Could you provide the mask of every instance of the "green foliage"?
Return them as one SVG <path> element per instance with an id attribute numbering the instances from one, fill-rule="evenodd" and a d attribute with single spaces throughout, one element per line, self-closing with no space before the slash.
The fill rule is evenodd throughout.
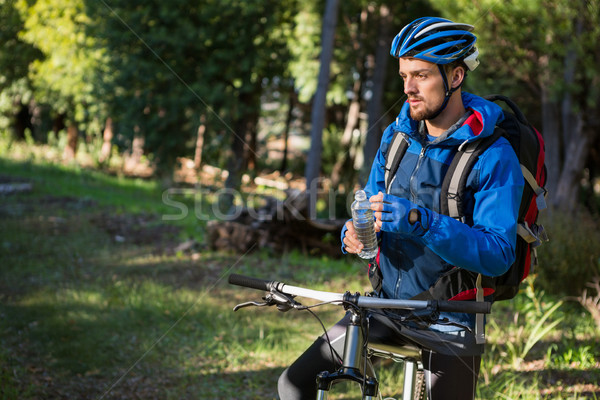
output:
<path id="1" fill-rule="evenodd" d="M 538 378 L 528 379 L 517 372 L 504 372 L 486 385 L 479 384 L 477 387 L 477 394 L 476 399 L 500 399 L 504 400 L 529 399 L 539 399 L 537 392 L 539 389 L 540 383 Z M 527 397 L 527 394 L 533 392 L 533 395 Z"/>
<path id="2" fill-rule="evenodd" d="M 593 321 L 577 306 L 559 301 L 538 289 L 534 289 L 534 280 L 528 279 L 526 288 L 522 291 L 510 302 L 495 302 L 487 327 L 488 343 L 482 361 L 480 376 L 476 399 L 536 399 L 545 398 L 576 399 L 589 398 L 578 393 L 578 389 L 565 391 L 560 380 L 568 378 L 571 383 L 580 375 L 584 377 L 577 382 L 585 383 L 598 380 L 587 375 L 588 371 L 594 371 L 597 367 L 597 357 L 598 347 L 596 343 Z M 548 380 L 560 379 L 551 389 L 548 384 Z M 564 372 L 563 378 L 558 377 Z"/>
<path id="3" fill-rule="evenodd" d="M 536 104 L 539 100 L 539 72 L 538 55 L 545 50 L 546 25 L 540 12 L 540 1 L 527 1 L 521 0 L 502 3 L 486 0 L 474 6 L 470 1 L 462 0 L 437 2 L 444 17 L 474 25 L 478 39 L 477 44 L 479 51 L 481 64 L 476 71 L 469 75 L 466 81 L 466 89 L 480 94 L 501 93 L 517 99 L 531 117 L 534 124 L 540 127 L 539 112 L 539 107 L 528 107 L 531 103 Z"/>
<path id="4" fill-rule="evenodd" d="M 19 34 L 23 28 L 23 21 L 15 5 L 17 0 L 5 0 L 0 3 L 0 42 L 2 46 L 0 50 L 0 131 L 8 132 L 14 128 L 15 118 L 21 107 L 31 104 L 33 96 L 31 83 L 28 78 L 29 64 L 42 57 L 42 53 L 32 45 L 22 40 Z"/>
<path id="5" fill-rule="evenodd" d="M 18 36 L 23 27 L 23 21 L 18 11 L 15 7 L 17 0 L 3 0 L 0 4 L 0 43 L 2 43 L 2 49 L 0 52 L 0 91 L 4 90 L 14 82 L 27 77 L 29 65 L 35 60 L 41 57 L 41 53 L 35 47 L 24 41 Z"/>
<path id="6" fill-rule="evenodd" d="M 260 111 L 260 96 L 265 82 L 284 76 L 288 57 L 286 41 L 290 33 L 295 1 L 281 2 L 266 0 L 258 2 L 200 0 L 192 2 L 147 2 L 141 5 L 124 2 L 107 2 L 42 0 L 34 2 L 16 0 L 2 2 L 3 40 L 8 45 L 0 51 L 0 65 L 4 66 L 0 82 L 0 88 L 11 87 L 20 77 L 27 76 L 32 79 L 33 99 L 40 105 L 49 105 L 52 117 L 62 115 L 89 135 L 98 135 L 106 118 L 110 116 L 115 122 L 117 144 L 127 149 L 135 135 L 144 137 L 146 150 L 164 167 L 171 168 L 176 157 L 187 154 L 193 146 L 200 114 L 207 117 L 207 137 L 204 141 L 210 146 L 218 136 L 246 135 L 239 130 L 244 121 L 257 117 Z M 17 87 L 12 94 L 2 92 L 2 109 L 12 111 L 3 105 L 28 93 Z M 209 151 L 206 161 L 218 164 L 228 153 Z"/>
<path id="7" fill-rule="evenodd" d="M 320 50 L 320 40 L 322 20 L 322 11 L 317 8 L 317 1 L 308 1 L 299 11 L 294 18 L 294 26 L 292 34 L 289 38 L 289 42 L 290 51 L 293 57 L 289 65 L 290 72 L 295 79 L 295 85 L 299 94 L 299 100 L 302 102 L 309 102 L 316 90 L 319 65 L 318 61 Z"/>
<path id="8" fill-rule="evenodd" d="M 207 131 L 211 136 L 205 140 L 210 143 L 215 132 L 224 132 L 228 135 L 245 135 L 238 128 L 238 122 L 259 113 L 263 81 L 282 74 L 286 56 L 285 38 L 290 11 L 278 2 L 267 0 L 251 3 L 234 0 L 223 2 L 205 0 L 193 2 L 148 2 L 142 7 L 127 1 L 112 2 L 109 9 L 101 4 L 89 5 L 91 13 L 102 17 L 107 23 L 95 26 L 95 32 L 110 58 L 106 67 L 111 73 L 110 80 L 102 83 L 109 99 L 110 111 L 122 134 L 131 139 L 135 134 L 145 137 L 147 150 L 156 154 L 160 163 L 166 166 L 173 165 L 174 157 L 184 154 L 196 132 L 199 114 L 207 115 Z"/>
<path id="9" fill-rule="evenodd" d="M 598 362 L 598 356 L 591 345 L 580 346 L 575 343 L 573 343 L 561 353 L 557 353 L 559 346 L 555 345 L 549 346 L 547 350 L 546 359 L 547 365 L 552 368 L 565 368 L 576 367 L 584 369 L 590 369 L 595 368 Z"/>
<path id="10" fill-rule="evenodd" d="M 562 302 L 545 302 L 543 291 L 535 293 L 531 280 L 529 280 L 525 292 L 525 301 L 514 317 L 514 326 L 508 329 L 514 334 L 514 337 L 509 337 L 504 345 L 506 351 L 501 353 L 513 368 L 517 368 L 525 359 L 534 346 L 557 327 L 563 321 L 562 317 L 556 318 L 550 322 L 548 320 L 561 307 Z M 508 328 L 501 327 L 492 319 L 490 328 L 499 332 Z"/>
<path id="11" fill-rule="evenodd" d="M 548 233 L 550 241 L 544 244 L 538 249 L 539 265 L 534 272 L 538 275 L 536 283 L 549 293 L 562 295 L 579 296 L 588 283 L 600 275 L 600 249 L 598 245 L 600 241 L 600 227 L 596 219 L 584 211 L 574 214 L 554 210 L 550 213 L 542 216 L 541 221 L 544 225 Z"/>
<path id="12" fill-rule="evenodd" d="M 94 121 L 103 104 L 96 85 L 99 68 L 106 60 L 104 49 L 97 46 L 95 38 L 86 34 L 92 22 L 92 18 L 85 13 L 85 0 L 67 2 L 52 0 L 41 0 L 31 3 L 24 0 L 19 0 L 16 4 L 24 20 L 24 29 L 21 34 L 22 39 L 39 49 L 44 55 L 43 59 L 34 60 L 30 66 L 30 75 L 35 91 L 35 97 L 38 102 L 51 105 L 54 112 L 58 114 L 64 114 L 70 122 L 81 124 L 81 128 Z"/>

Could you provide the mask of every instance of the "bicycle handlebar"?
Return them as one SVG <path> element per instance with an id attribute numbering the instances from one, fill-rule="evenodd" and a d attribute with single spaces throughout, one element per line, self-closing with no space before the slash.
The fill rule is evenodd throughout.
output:
<path id="1" fill-rule="evenodd" d="M 273 282 L 261 279 L 245 276 L 237 274 L 231 274 L 228 278 L 228 283 L 235 285 L 256 289 L 260 290 L 269 291 L 271 288 Z"/>
<path id="2" fill-rule="evenodd" d="M 316 300 L 332 302 L 347 302 L 355 304 L 360 307 L 367 308 L 406 309 L 410 310 L 423 309 L 433 309 L 445 312 L 458 312 L 475 314 L 479 313 L 488 315 L 491 311 L 491 303 L 487 302 L 427 300 L 410 300 L 388 299 L 374 297 L 355 295 L 349 293 L 344 294 L 320 291 L 292 286 L 276 281 L 271 281 L 235 274 L 231 274 L 227 280 L 231 284 L 266 291 L 276 290 L 283 293 L 296 296 L 311 298 Z"/>

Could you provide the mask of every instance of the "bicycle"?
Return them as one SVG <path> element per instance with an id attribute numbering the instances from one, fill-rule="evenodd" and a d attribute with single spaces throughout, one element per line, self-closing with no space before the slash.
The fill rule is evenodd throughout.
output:
<path id="1" fill-rule="evenodd" d="M 439 321 L 439 312 L 458 312 L 480 314 L 489 314 L 491 310 L 491 303 L 485 302 L 386 299 L 356 293 L 352 294 L 348 291 L 342 294 L 315 290 L 236 274 L 231 274 L 228 279 L 229 284 L 267 291 L 261 302 L 251 301 L 235 305 L 234 311 L 250 306 L 276 306 L 280 311 L 297 310 L 307 310 L 327 304 L 341 305 L 351 313 L 350 323 L 347 327 L 341 368 L 332 373 L 323 370 L 317 377 L 317 400 L 326 400 L 333 384 L 343 381 L 351 381 L 359 383 L 363 400 L 372 400 L 382 398 L 376 376 L 366 371 L 374 371 L 371 358 L 375 357 L 391 359 L 396 362 L 404 362 L 404 376 L 402 400 L 426 400 L 423 370 L 421 362 L 421 348 L 417 345 L 408 344 L 400 347 L 383 343 L 369 343 L 368 332 L 368 320 L 373 313 L 382 310 L 386 312 L 386 316 L 396 320 L 400 325 L 412 322 L 431 324 Z M 295 300 L 296 296 L 321 301 L 313 305 L 305 306 Z M 400 310 L 397 314 L 391 310 Z"/>

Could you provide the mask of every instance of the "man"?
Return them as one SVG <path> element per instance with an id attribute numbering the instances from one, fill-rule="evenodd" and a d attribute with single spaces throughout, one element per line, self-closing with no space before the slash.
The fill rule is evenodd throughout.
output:
<path id="1" fill-rule="evenodd" d="M 440 197 L 442 181 L 459 146 L 491 136 L 503 113 L 499 106 L 461 90 L 466 74 L 478 67 L 476 38 L 471 32 L 474 27 L 439 18 L 426 17 L 415 20 L 402 29 L 392 42 L 391 55 L 399 59 L 399 70 L 407 100 L 395 122 L 386 129 L 365 190 L 369 194 L 375 216 L 375 226 L 381 240 L 378 261 L 382 280 L 379 295 L 386 298 L 410 299 L 427 291 L 456 266 L 492 277 L 502 274 L 512 265 L 515 257 L 517 218 L 523 187 L 523 178 L 517 157 L 508 141 L 501 137 L 485 151 L 474 166 L 467 180 L 468 198 L 463 199 L 467 213 L 462 222 L 440 213 Z M 477 344 L 473 333 L 475 322 L 473 315 L 458 313 L 441 313 L 446 323 L 432 326 L 426 330 L 406 330 L 393 332 L 384 324 L 372 320 L 369 334 L 389 337 L 389 341 L 402 341 L 401 335 L 422 346 L 429 400 L 474 398 L 483 345 Z M 280 378 L 279 386 L 282 399 L 307 398 L 314 394 L 314 369 L 331 369 L 331 363 L 314 361 L 328 359 L 324 338 L 319 338 Z M 397 131 L 409 145 L 388 188 L 385 182 L 386 157 L 393 136 Z M 343 251 L 357 254 L 363 249 L 350 220 L 342 232 Z M 347 322 L 343 320 L 328 332 L 330 340 L 338 343 Z"/>

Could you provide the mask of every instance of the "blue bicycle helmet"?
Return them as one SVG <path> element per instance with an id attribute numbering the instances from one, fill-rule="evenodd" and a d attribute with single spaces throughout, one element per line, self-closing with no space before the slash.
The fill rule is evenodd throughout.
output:
<path id="1" fill-rule="evenodd" d="M 478 52 L 475 46 L 476 37 L 472 32 L 473 26 L 468 24 L 456 23 L 446 19 L 433 17 L 424 17 L 416 20 L 407 25 L 397 34 L 392 43 L 390 54 L 396 58 L 409 57 L 444 65 L 461 59 L 472 72 L 478 64 L 477 58 Z"/>
<path id="2" fill-rule="evenodd" d="M 462 84 L 455 88 L 450 88 L 443 65 L 461 60 L 469 71 L 473 71 L 479 64 L 477 57 L 479 53 L 475 45 L 477 38 L 472 32 L 473 26 L 468 24 L 456 23 L 446 19 L 434 17 L 423 17 L 417 19 L 404 27 L 393 40 L 390 53 L 393 57 L 400 58 L 407 57 L 419 59 L 437 64 L 444 83 L 445 99 L 440 109 L 429 118 L 434 118 L 444 110 L 453 92 L 457 90 Z"/>

